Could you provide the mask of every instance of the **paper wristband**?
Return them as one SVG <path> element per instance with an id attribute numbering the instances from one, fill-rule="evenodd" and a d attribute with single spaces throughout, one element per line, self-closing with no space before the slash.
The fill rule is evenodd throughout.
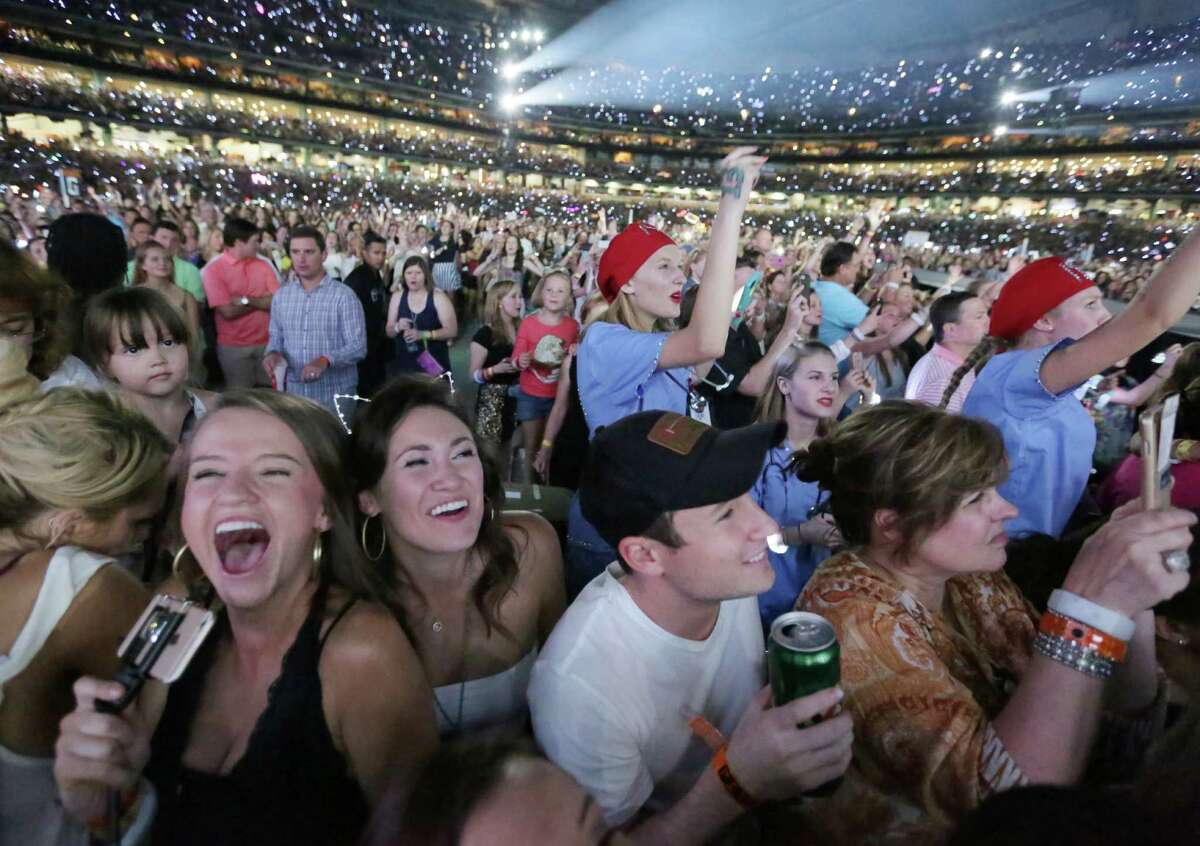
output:
<path id="1" fill-rule="evenodd" d="M 1122 641 L 1127 641 L 1131 639 L 1136 628 L 1133 619 L 1065 590 L 1055 589 L 1051 594 L 1048 604 L 1049 609 L 1061 615 L 1078 621 Z"/>
<path id="2" fill-rule="evenodd" d="M 1039 632 L 1074 643 L 1082 649 L 1094 652 L 1104 659 L 1120 664 L 1125 658 L 1127 645 L 1125 641 L 1117 639 L 1086 624 L 1050 611 L 1043 613 L 1039 626 Z"/>

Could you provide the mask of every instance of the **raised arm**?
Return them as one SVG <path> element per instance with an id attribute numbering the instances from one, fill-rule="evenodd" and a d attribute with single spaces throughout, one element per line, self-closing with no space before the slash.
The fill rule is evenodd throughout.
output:
<path id="1" fill-rule="evenodd" d="M 1055 350 L 1043 361 L 1040 376 L 1047 390 L 1055 394 L 1063 392 L 1137 352 L 1177 323 L 1200 294 L 1200 237 L 1193 236 L 1186 241 L 1147 286 L 1120 314 L 1068 347 Z"/>
<path id="2" fill-rule="evenodd" d="M 766 158 L 754 155 L 755 147 L 739 147 L 722 162 L 721 201 L 712 225 L 709 254 L 691 319 L 687 327 L 671 334 L 663 346 L 659 360 L 659 369 L 694 365 L 718 358 L 724 353 L 729 327 L 735 283 L 734 272 L 741 221 L 756 181 Z"/>

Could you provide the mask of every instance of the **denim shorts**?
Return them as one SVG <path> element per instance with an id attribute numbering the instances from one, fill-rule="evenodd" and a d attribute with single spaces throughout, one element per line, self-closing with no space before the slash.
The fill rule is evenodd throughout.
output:
<path id="1" fill-rule="evenodd" d="M 520 390 L 517 395 L 516 412 L 516 420 L 520 422 L 543 419 L 548 417 L 555 401 L 554 397 L 543 398 L 529 395 Z"/>

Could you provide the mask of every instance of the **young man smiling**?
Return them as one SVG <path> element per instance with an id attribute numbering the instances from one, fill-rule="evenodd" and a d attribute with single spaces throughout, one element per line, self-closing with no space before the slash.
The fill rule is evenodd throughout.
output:
<path id="1" fill-rule="evenodd" d="M 534 669 L 529 695 L 535 733 L 550 759 L 571 774 L 598 802 L 610 824 L 626 826 L 634 843 L 705 842 L 759 801 L 792 797 L 841 775 L 849 762 L 852 735 L 848 715 L 802 730 L 798 725 L 836 705 L 842 694 L 833 688 L 773 709 L 764 682 L 764 644 L 755 596 L 772 585 L 775 576 L 767 557 L 766 539 L 779 528 L 747 495 L 768 452 L 785 435 L 785 424 L 766 424 L 723 432 L 672 412 L 642 412 L 598 431 L 579 493 L 584 515 L 619 553 L 619 558 L 585 588 L 559 621 Z"/>

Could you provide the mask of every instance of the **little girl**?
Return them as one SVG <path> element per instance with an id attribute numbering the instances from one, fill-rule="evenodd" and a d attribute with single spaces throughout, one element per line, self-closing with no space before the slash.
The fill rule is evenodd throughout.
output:
<path id="1" fill-rule="evenodd" d="M 840 534 L 828 515 L 815 516 L 813 512 L 825 499 L 815 483 L 801 481 L 789 468 L 793 454 L 805 450 L 816 437 L 827 435 L 850 394 L 860 390 L 873 390 L 873 386 L 863 370 L 852 370 L 839 388 L 838 365 L 829 347 L 815 340 L 792 344 L 776 359 L 767 385 L 756 407 L 756 422 L 787 421 L 787 438 L 768 453 L 763 468 L 750 493 L 757 504 L 780 525 L 785 552 L 767 551 L 777 577 L 771 589 L 757 596 L 764 629 L 780 614 L 792 610 L 798 596 L 819 563 L 831 555 L 831 548 L 842 545 Z"/>
<path id="2" fill-rule="evenodd" d="M 517 401 L 516 418 L 522 429 L 525 452 L 525 463 L 528 481 L 534 481 L 533 464 L 542 440 L 547 419 L 554 402 L 561 365 L 568 350 L 576 344 L 580 330 L 578 322 L 570 315 L 573 310 L 569 276 L 561 271 L 551 271 L 539 283 L 533 294 L 532 303 L 539 308 L 520 323 L 513 349 L 513 360 L 520 372 L 520 391 Z"/>
<path id="3" fill-rule="evenodd" d="M 135 254 L 132 282 L 134 286 L 152 289 L 163 295 L 183 316 L 192 338 L 189 371 L 191 382 L 204 385 L 206 374 L 203 364 L 204 350 L 204 336 L 200 327 L 200 305 L 193 295 L 176 284 L 174 280 L 174 262 L 167 250 L 155 241 L 148 239 L 139 246 Z"/>
<path id="4" fill-rule="evenodd" d="M 162 294 L 145 287 L 106 290 L 90 302 L 84 320 L 84 343 L 89 362 L 95 370 L 115 383 L 122 398 L 145 414 L 174 445 L 181 442 L 216 399 L 213 393 L 188 388 L 187 383 L 191 330 L 178 311 Z"/>

